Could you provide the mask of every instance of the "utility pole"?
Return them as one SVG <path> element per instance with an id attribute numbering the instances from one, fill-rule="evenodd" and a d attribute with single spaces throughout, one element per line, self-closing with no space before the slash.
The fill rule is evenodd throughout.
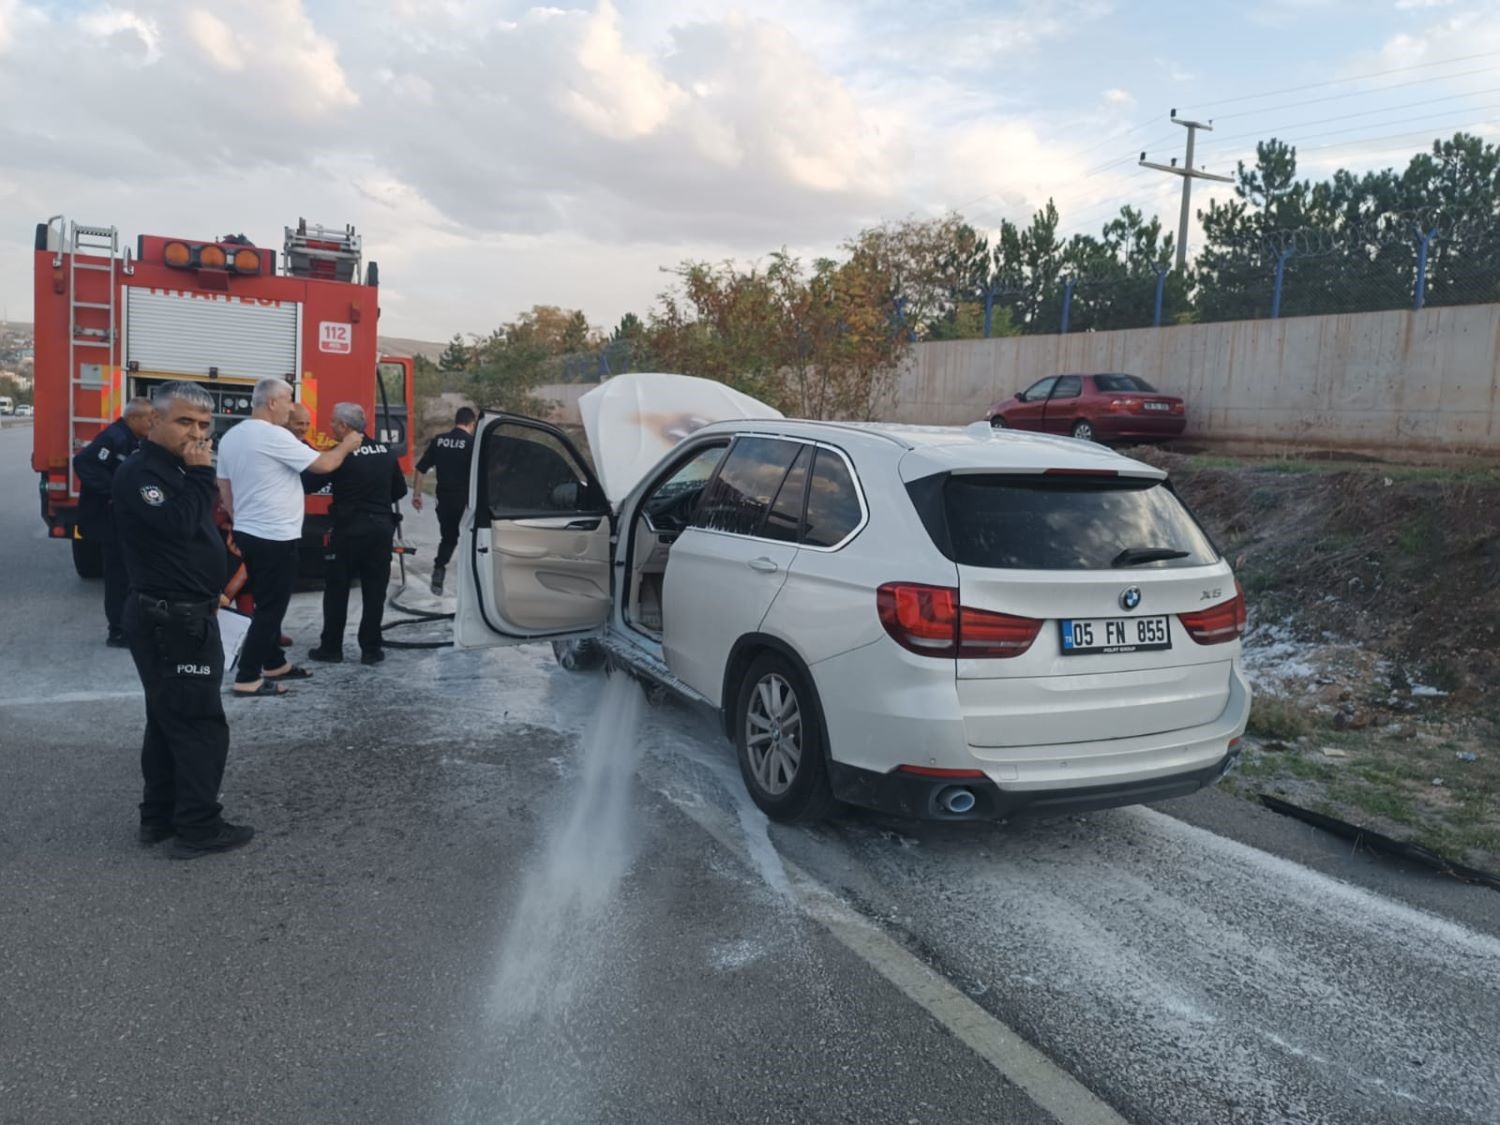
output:
<path id="1" fill-rule="evenodd" d="M 1191 184 L 1194 178 L 1229 183 L 1235 182 L 1233 177 L 1211 174 L 1193 166 L 1196 131 L 1200 129 L 1212 131 L 1211 123 L 1191 121 L 1177 118 L 1175 107 L 1171 112 L 1171 119 L 1188 130 L 1183 167 L 1178 167 L 1174 157 L 1169 165 L 1147 162 L 1145 151 L 1140 154 L 1139 165 L 1182 177 L 1182 197 L 1176 254 L 1176 267 L 1179 273 L 1185 269 L 1187 236 L 1190 216 Z"/>

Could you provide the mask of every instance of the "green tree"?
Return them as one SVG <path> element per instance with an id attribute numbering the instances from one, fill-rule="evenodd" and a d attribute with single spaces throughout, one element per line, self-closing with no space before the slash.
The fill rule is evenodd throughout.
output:
<path id="1" fill-rule="evenodd" d="M 440 370 L 447 372 L 463 371 L 468 368 L 471 358 L 470 351 L 460 334 L 455 334 L 441 354 L 437 365 Z"/>

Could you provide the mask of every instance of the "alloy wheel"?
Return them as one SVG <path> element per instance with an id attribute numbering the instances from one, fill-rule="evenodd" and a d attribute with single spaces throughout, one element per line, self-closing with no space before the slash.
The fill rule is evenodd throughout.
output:
<path id="1" fill-rule="evenodd" d="M 1075 423 L 1072 432 L 1072 436 L 1077 439 L 1086 441 L 1090 441 L 1094 440 L 1094 431 L 1092 426 L 1087 420 L 1081 420 Z"/>
<path id="2" fill-rule="evenodd" d="M 795 781 L 801 762 L 803 742 L 803 725 L 799 699 L 790 682 L 777 672 L 766 673 L 754 686 L 746 711 L 746 745 L 751 771 L 760 787 L 770 796 L 778 796 L 786 792 Z"/>

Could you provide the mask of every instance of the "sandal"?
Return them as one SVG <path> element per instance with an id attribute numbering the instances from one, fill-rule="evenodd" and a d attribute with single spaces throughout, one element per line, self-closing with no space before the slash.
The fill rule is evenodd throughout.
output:
<path id="1" fill-rule="evenodd" d="M 292 680 L 300 680 L 312 678 L 313 673 L 302 666 L 292 665 L 287 671 L 276 675 L 264 674 L 262 678 L 268 681 L 278 682 Z"/>
<path id="2" fill-rule="evenodd" d="M 268 677 L 264 677 L 259 687 L 252 691 L 243 691 L 236 689 L 231 689 L 231 695 L 238 698 L 281 697 L 290 693 L 285 688 Z"/>

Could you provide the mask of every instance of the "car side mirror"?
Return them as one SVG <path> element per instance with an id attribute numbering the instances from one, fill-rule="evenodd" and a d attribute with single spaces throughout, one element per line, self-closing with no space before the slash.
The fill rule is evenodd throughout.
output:
<path id="1" fill-rule="evenodd" d="M 575 481 L 560 483 L 552 489 L 551 498 L 553 506 L 559 509 L 576 510 L 579 506 L 581 487 L 579 483 Z"/>

